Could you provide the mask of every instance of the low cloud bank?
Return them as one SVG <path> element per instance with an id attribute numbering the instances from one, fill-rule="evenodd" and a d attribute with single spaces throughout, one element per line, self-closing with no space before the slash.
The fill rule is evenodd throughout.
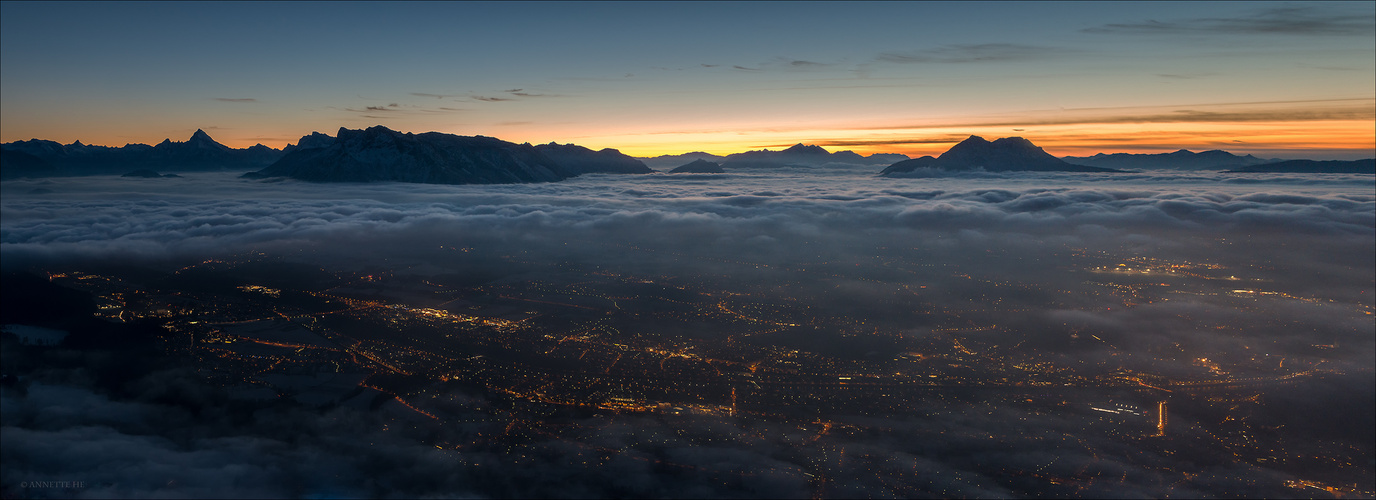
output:
<path id="1" fill-rule="evenodd" d="M 335 186 L 290 182 L 266 184 L 207 174 L 183 181 L 88 178 L 42 181 L 51 193 L 29 194 L 31 181 L 6 183 L 0 249 L 8 260 L 108 256 L 169 258 L 348 239 L 364 246 L 396 247 L 409 241 L 471 238 L 548 243 L 593 231 L 604 241 L 639 243 L 743 242 L 761 234 L 782 243 L 826 236 L 842 244 L 877 233 L 897 241 L 914 232 L 954 233 L 972 231 L 1083 239 L 1096 230 L 1107 239 L 1138 233 L 1166 238 L 1225 237 L 1231 234 L 1301 234 L 1331 238 L 1370 238 L 1376 225 L 1376 204 L 1367 179 L 1332 180 L 1328 186 L 1271 188 L 1198 181 L 1189 176 L 1111 182 L 1101 179 L 1064 187 L 1047 187 L 1061 179 L 1004 180 L 944 179 L 938 182 L 866 178 L 862 176 L 802 177 L 740 175 L 703 180 L 655 176 L 632 179 L 610 176 L 591 176 L 561 183 L 488 187 L 393 184 Z M 709 253 L 712 248 L 684 248 Z"/>

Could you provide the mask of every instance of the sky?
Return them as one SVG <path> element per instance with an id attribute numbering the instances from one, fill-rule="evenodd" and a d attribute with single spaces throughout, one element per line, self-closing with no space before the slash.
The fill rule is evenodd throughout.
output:
<path id="1" fill-rule="evenodd" d="M 383 125 L 398 131 L 485 135 L 520 143 L 572 143 L 644 156 L 699 151 L 721 154 L 804 143 L 863 153 L 938 154 L 969 135 L 1026 137 L 1055 155 L 1219 149 L 1279 158 L 1354 159 L 1376 156 L 1376 4 L 1369 2 L 1065 3 L 813 2 L 404 3 L 4 2 L 0 11 L 0 143 L 34 138 L 107 145 L 184 140 L 199 127 L 229 147 L 284 146 L 311 132 Z"/>

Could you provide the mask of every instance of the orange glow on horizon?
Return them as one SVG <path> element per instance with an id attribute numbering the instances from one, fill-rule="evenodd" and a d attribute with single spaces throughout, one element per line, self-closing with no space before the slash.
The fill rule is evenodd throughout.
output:
<path id="1" fill-rule="evenodd" d="M 919 119 L 901 116 L 875 117 L 863 119 L 763 120 L 759 119 L 683 122 L 658 127 L 642 123 L 609 125 L 605 128 L 582 126 L 539 126 L 538 135 L 595 148 L 611 147 L 636 157 L 702 151 L 719 155 L 759 149 L 782 149 L 798 143 L 822 146 L 830 151 L 850 150 L 860 154 L 899 153 L 911 156 L 938 155 L 973 134 L 992 139 L 1014 136 L 1024 137 L 1056 156 L 1108 153 L 1156 153 L 1187 149 L 1193 151 L 1221 149 L 1233 152 L 1305 157 L 1309 153 L 1356 158 L 1376 156 L 1376 98 L 1357 98 L 1042 110 L 1029 110 L 993 115 L 936 116 Z M 535 127 L 510 129 L 516 136 L 535 131 Z"/>
<path id="2" fill-rule="evenodd" d="M 1011 127 L 1004 124 L 894 128 L 847 126 L 788 129 L 770 128 L 760 123 L 722 125 L 714 130 L 659 129 L 641 126 L 638 131 L 623 126 L 604 131 L 581 126 L 503 126 L 423 127 L 412 130 L 400 124 L 383 124 L 395 131 L 421 133 L 433 131 L 463 135 L 485 135 L 516 143 L 571 143 L 594 149 L 613 148 L 631 156 L 650 157 L 699 151 L 720 155 L 763 149 L 780 150 L 798 143 L 821 146 L 832 152 L 848 150 L 864 155 L 879 153 L 899 153 L 914 157 L 929 155 L 936 156 L 973 134 L 991 140 L 1014 136 L 1024 137 L 1054 156 L 1085 156 L 1101 153 L 1161 153 L 1184 149 L 1197 152 L 1214 149 L 1262 157 L 1315 158 L 1368 158 L 1376 156 L 1376 130 L 1371 119 L 1336 120 L 1161 123 L 1082 123 Z M 214 140 L 232 148 L 246 148 L 260 143 L 280 149 L 313 131 L 308 129 L 293 136 L 278 130 L 255 137 L 243 137 L 245 131 L 206 130 Z M 79 133 L 69 139 L 60 134 L 37 137 L 67 144 L 77 140 L 89 145 L 121 146 L 130 143 L 157 144 L 165 138 L 149 139 Z M 193 129 L 170 138 L 175 141 L 186 141 Z M 323 129 L 317 127 L 312 130 L 334 135 L 339 127 Z M 6 136 L 4 142 L 30 139 Z M 372 125 L 350 125 L 346 128 L 365 128 Z"/>
<path id="3" fill-rule="evenodd" d="M 914 157 L 926 155 L 937 156 L 973 134 L 989 140 L 1014 136 L 1024 137 L 1054 156 L 1085 156 L 1100 153 L 1160 153 L 1186 149 L 1196 152 L 1217 149 L 1243 154 L 1251 153 L 1301 157 L 1313 151 L 1326 155 L 1365 158 L 1376 156 L 1376 133 L 1370 120 L 1285 122 L 1238 123 L 1143 124 L 1123 123 L 1056 125 L 1017 130 L 1007 127 L 968 127 L 960 129 L 916 129 L 878 133 L 871 130 L 821 130 L 778 132 L 708 132 L 671 135 L 585 136 L 571 142 L 595 149 L 611 147 L 629 155 L 644 157 L 700 151 L 721 155 L 759 149 L 779 150 L 798 143 L 821 146 L 831 152 L 847 150 L 865 155 L 877 153 L 899 153 Z"/>

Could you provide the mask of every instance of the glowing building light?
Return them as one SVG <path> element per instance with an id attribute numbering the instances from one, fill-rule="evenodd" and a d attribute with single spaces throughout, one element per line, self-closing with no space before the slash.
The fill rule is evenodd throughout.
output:
<path id="1" fill-rule="evenodd" d="M 1157 417 L 1157 432 L 1156 436 L 1165 436 L 1165 429 L 1167 421 L 1166 412 L 1166 402 L 1163 401 L 1158 402 Z"/>

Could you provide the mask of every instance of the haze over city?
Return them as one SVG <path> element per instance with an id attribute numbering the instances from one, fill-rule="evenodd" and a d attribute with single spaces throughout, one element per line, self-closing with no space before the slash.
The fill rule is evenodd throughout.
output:
<path id="1" fill-rule="evenodd" d="M 930 498 L 1368 498 L 1376 496 L 1376 9 L 1372 2 L 968 2 L 76 3 L 0 1 L 0 496 L 7 498 Z"/>

